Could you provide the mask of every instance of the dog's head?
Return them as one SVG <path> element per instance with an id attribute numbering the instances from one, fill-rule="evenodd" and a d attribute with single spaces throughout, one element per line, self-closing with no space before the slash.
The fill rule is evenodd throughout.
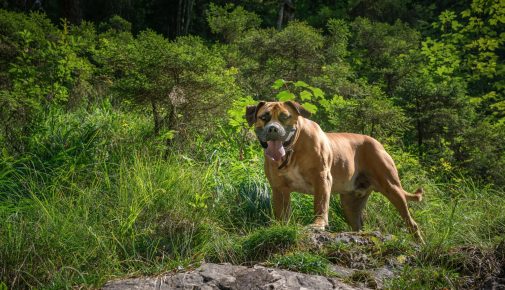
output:
<path id="1" fill-rule="evenodd" d="M 309 117 L 310 113 L 299 104 L 291 101 L 281 102 L 265 102 L 261 101 L 255 106 L 248 106 L 246 109 L 246 118 L 250 126 L 254 125 L 256 134 L 267 156 L 276 161 L 280 161 L 285 154 L 284 148 L 292 144 L 298 128 L 298 119 L 304 117 Z"/>

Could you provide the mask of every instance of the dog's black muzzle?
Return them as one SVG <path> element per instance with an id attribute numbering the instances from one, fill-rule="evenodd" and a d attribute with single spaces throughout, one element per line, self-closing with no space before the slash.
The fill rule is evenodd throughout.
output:
<path id="1" fill-rule="evenodd" d="M 280 123 L 276 122 L 272 122 L 261 128 L 257 128 L 255 131 L 260 143 L 263 148 L 267 148 L 268 146 L 267 141 L 283 141 L 283 146 L 287 146 L 290 142 L 293 137 L 297 129 L 293 126 L 289 126 L 283 127 Z"/>

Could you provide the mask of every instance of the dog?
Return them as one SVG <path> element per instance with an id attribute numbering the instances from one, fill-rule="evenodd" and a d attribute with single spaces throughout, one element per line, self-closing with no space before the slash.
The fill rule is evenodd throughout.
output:
<path id="1" fill-rule="evenodd" d="M 402 187 L 394 161 L 377 140 L 369 136 L 349 133 L 325 133 L 316 122 L 309 120 L 310 113 L 299 104 L 293 101 L 279 102 L 260 102 L 254 106 L 247 106 L 245 116 L 249 126 L 253 126 L 257 137 L 264 150 L 264 170 L 272 189 L 273 212 L 277 220 L 287 220 L 290 215 L 290 193 L 297 192 L 314 195 L 314 207 L 315 219 L 311 227 L 323 231 L 328 224 L 328 215 L 330 195 L 338 193 L 346 220 L 354 232 L 361 230 L 363 225 L 362 211 L 372 190 L 380 192 L 395 206 L 410 231 L 418 240 L 423 241 L 419 228 L 408 211 L 407 200 L 421 201 L 423 193 L 422 187 L 413 194 L 406 192 Z"/>

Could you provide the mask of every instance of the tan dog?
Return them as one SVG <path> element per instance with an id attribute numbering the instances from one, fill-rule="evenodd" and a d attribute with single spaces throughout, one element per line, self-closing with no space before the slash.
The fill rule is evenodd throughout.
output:
<path id="1" fill-rule="evenodd" d="M 323 230 L 328 224 L 328 212 L 331 193 L 339 193 L 342 207 L 348 223 L 355 232 L 362 228 L 362 213 L 369 195 L 373 191 L 381 192 L 397 209 L 412 233 L 422 241 L 418 226 L 411 216 L 407 206 L 407 200 L 421 201 L 423 189 L 419 189 L 413 194 L 407 193 L 402 187 L 394 162 L 381 144 L 370 136 L 346 133 L 324 133 L 318 124 L 306 118 L 311 114 L 297 103 L 289 102 L 261 102 L 256 106 L 247 106 L 246 118 L 250 126 L 254 125 L 256 134 L 265 151 L 265 172 L 272 189 L 274 214 L 277 219 L 286 220 L 290 214 L 290 194 L 295 191 L 314 195 L 315 220 L 312 226 Z"/>

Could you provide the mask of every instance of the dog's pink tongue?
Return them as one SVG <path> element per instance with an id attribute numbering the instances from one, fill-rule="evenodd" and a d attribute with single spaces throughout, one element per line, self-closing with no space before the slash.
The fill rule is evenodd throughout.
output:
<path id="1" fill-rule="evenodd" d="M 272 159 L 276 161 L 280 161 L 285 154 L 285 151 L 281 141 L 267 141 L 268 146 L 265 150 L 265 154 Z"/>

